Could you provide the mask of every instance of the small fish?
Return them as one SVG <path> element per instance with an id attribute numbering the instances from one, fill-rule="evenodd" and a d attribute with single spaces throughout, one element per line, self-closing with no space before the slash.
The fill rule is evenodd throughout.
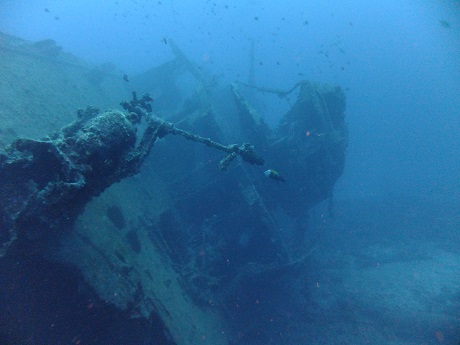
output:
<path id="1" fill-rule="evenodd" d="M 129 80 L 127 74 L 124 74 L 123 76 L 123 80 L 127 82 L 129 82 Z"/>
<path id="2" fill-rule="evenodd" d="M 279 181 L 285 182 L 285 180 L 277 171 L 272 169 L 269 169 L 265 171 L 264 174 L 266 177 L 271 178 L 275 180 L 279 183 Z"/>
<path id="3" fill-rule="evenodd" d="M 165 44 L 169 44 L 168 43 L 166 38 L 162 38 L 162 42 Z"/>
<path id="4" fill-rule="evenodd" d="M 447 29 L 450 29 L 451 28 L 451 24 L 448 22 L 444 20 L 440 20 L 439 23 L 442 26 Z"/>

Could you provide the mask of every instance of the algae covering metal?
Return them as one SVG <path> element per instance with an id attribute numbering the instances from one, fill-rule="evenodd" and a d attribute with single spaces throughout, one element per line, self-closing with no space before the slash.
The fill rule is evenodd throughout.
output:
<path id="1" fill-rule="evenodd" d="M 295 279 L 295 268 L 303 264 L 315 246 L 318 231 L 311 227 L 309 210 L 324 200 L 332 200 L 334 184 L 343 171 L 348 130 L 344 121 L 345 97 L 340 87 L 301 81 L 288 91 L 243 84 L 219 85 L 205 75 L 169 40 L 176 58 L 141 75 L 130 77 L 130 82 L 141 92 L 150 92 L 155 100 L 151 108 L 143 108 L 140 116 L 134 108 L 127 112 L 116 111 L 96 113 L 90 108 L 79 113 L 81 120 L 43 141 L 18 140 L 2 154 L 2 173 L 7 173 L 12 161 L 22 164 L 50 156 L 36 154 L 57 147 L 62 151 L 52 157 L 69 157 L 71 170 L 49 172 L 38 182 L 33 165 L 25 165 L 30 171 L 21 182 L 25 188 L 20 192 L 28 195 L 43 186 L 45 176 L 57 183 L 64 176 L 67 180 L 80 193 L 79 203 L 63 203 L 54 215 L 58 219 L 65 211 L 73 218 L 68 222 L 54 222 L 54 229 L 42 229 L 45 236 L 31 236 L 38 229 L 29 225 L 23 233 L 2 232 L 1 242 L 7 246 L 18 237 L 19 249 L 7 252 L 14 257 L 34 250 L 44 260 L 77 267 L 86 286 L 95 291 L 98 298 L 133 318 L 146 319 L 160 331 L 162 341 L 180 344 L 213 344 L 244 343 L 246 335 L 257 334 L 265 317 L 275 310 L 250 300 L 252 295 L 262 295 L 267 281 L 275 285 L 281 280 L 286 284 Z M 242 96 L 247 88 L 284 98 L 297 92 L 297 100 L 275 128 L 270 128 L 251 104 L 252 98 Z M 111 138 L 109 131 L 105 141 L 92 140 L 100 135 L 106 119 L 122 119 L 124 137 Z M 2 216 L 21 211 L 23 205 L 17 199 L 15 203 L 2 202 Z M 245 159 L 257 151 L 266 162 L 265 167 L 246 164 Z M 255 151 L 244 145 L 221 145 L 222 152 L 205 146 L 211 143 L 245 142 L 254 145 Z M 284 178 L 282 182 L 267 179 L 263 172 L 269 168 L 278 169 Z M 184 75 L 194 82 L 187 93 L 179 86 Z M 200 136 L 197 144 L 174 134 L 194 133 Z M 20 131 L 23 120 L 8 125 L 13 133 L 28 134 Z M 154 123 L 150 122 L 151 116 L 160 116 L 176 124 Z M 15 188 L 4 174 L 2 194 Z M 42 56 L 38 60 L 47 60 L 51 80 L 55 66 Z M 49 41 L 40 48 L 57 53 Z M 32 220 L 46 226 L 46 215 Z M 100 84 L 102 93 L 118 94 Z M 224 173 L 217 167 L 233 162 Z M 89 68 L 96 83 L 100 74 Z M 52 207 L 43 212 L 53 216 Z M 113 152 L 110 157 L 97 152 Z M 83 103 L 87 96 L 81 87 Z M 32 92 L 29 99 L 40 96 Z M 73 161 L 76 151 L 80 158 Z M 46 113 L 36 116 L 45 118 Z"/>

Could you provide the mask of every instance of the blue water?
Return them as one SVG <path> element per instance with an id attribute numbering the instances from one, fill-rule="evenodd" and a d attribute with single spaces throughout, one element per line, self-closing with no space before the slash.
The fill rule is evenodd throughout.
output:
<path id="1" fill-rule="evenodd" d="M 374 343 L 401 344 L 458 344 L 460 321 L 460 269 L 459 240 L 460 180 L 460 1 L 367 1 L 363 0 L 337 1 L 276 0 L 228 1 L 159 0 L 115 1 L 2 0 L 0 4 L 0 31 L 33 41 L 52 38 L 66 51 L 95 64 L 111 62 L 128 75 L 134 75 L 171 59 L 173 55 L 164 40 L 172 38 L 191 60 L 219 77 L 221 83 L 249 79 L 250 42 L 254 40 L 255 66 L 254 80 L 257 85 L 286 89 L 302 79 L 341 85 L 346 90 L 347 102 L 346 118 L 350 134 L 345 172 L 334 187 L 338 220 L 322 244 L 331 250 L 330 256 L 317 257 L 318 267 L 329 267 L 334 260 L 341 261 L 339 253 L 352 253 L 356 244 L 369 249 L 360 262 L 364 267 L 373 258 L 387 255 L 386 249 L 375 245 L 379 238 L 386 237 L 392 250 L 403 250 L 394 243 L 407 242 L 421 250 L 440 237 L 451 250 L 443 254 L 433 249 L 425 250 L 444 259 L 431 266 L 404 268 L 390 266 L 399 277 L 409 274 L 399 284 L 408 284 L 399 292 L 396 281 L 390 282 L 394 305 L 385 300 L 367 308 L 351 291 L 347 299 L 334 298 L 336 284 L 330 284 L 329 295 L 311 292 L 316 299 L 311 310 L 341 310 L 326 329 L 328 317 L 323 314 L 305 328 L 316 337 L 299 337 L 299 344 L 349 344 L 337 336 L 329 338 L 326 331 L 340 333 L 334 327 L 356 307 L 355 314 L 369 312 L 369 319 L 375 319 L 372 310 L 383 314 L 381 328 L 393 329 L 402 338 L 383 337 Z M 450 296 L 446 306 L 425 319 L 420 328 L 434 327 L 425 332 L 407 320 L 418 318 L 417 307 L 407 310 L 398 303 L 413 297 L 409 292 L 431 288 L 422 276 L 442 277 L 449 283 L 425 296 Z M 318 268 L 316 281 L 311 277 L 311 290 L 335 279 L 352 284 L 365 291 L 386 281 L 349 271 L 349 278 Z M 356 344 L 372 344 L 372 335 L 362 328 L 356 327 Z M 273 126 L 284 113 L 268 110 L 264 119 Z M 394 317 L 402 307 L 405 321 L 398 323 Z M 347 236 L 354 236 L 355 241 L 347 242 Z M 434 273 L 445 268 L 445 274 Z M 393 328 L 385 322 L 396 322 Z"/>

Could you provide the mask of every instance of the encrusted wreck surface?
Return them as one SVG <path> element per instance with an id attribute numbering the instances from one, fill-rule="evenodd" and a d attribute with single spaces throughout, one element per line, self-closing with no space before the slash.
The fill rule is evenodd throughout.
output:
<path id="1" fill-rule="evenodd" d="M 345 97 L 341 88 L 302 81 L 287 91 L 258 89 L 282 97 L 299 89 L 297 100 L 275 128 L 270 128 L 251 106 L 251 99 L 243 96 L 245 86 L 234 84 L 228 87 L 208 86 L 208 81 L 170 40 L 176 59 L 129 80 L 154 96 L 153 114 L 165 116 L 178 127 L 154 117 L 144 117 L 140 124 L 141 114 L 124 103 L 129 112 L 116 111 L 98 112 L 92 108 L 80 112 L 78 121 L 41 140 L 18 139 L 0 154 L 1 231 L 0 242 L 6 250 L 14 242 L 16 249 L 8 251 L 9 259 L 34 254 L 38 266 L 42 262 L 69 265 L 78 269 L 83 284 L 105 302 L 133 318 L 147 319 L 155 330 L 145 331 L 157 342 L 183 344 L 220 344 L 244 342 L 250 334 L 256 334 L 267 318 L 278 313 L 277 299 L 289 292 L 286 286 L 296 279 L 295 268 L 303 264 L 313 247 L 319 233 L 309 210 L 322 201 L 332 199 L 334 182 L 342 174 L 347 140 L 347 129 L 344 121 Z M 196 80 L 197 87 L 186 94 L 180 94 L 175 78 L 186 73 Z M 269 168 L 278 169 L 287 181 L 279 183 L 265 178 L 263 171 Z M 266 284 L 278 286 L 279 296 L 267 296 Z M 221 145 L 216 142 L 233 143 L 236 138 L 255 145 Z M 254 303 L 254 296 L 275 301 L 269 304 Z M 20 134 L 20 129 L 11 121 L 10 129 Z M 227 165 L 239 154 L 241 163 Z M 274 320 L 272 327 L 275 335 L 277 326 Z M 44 133 L 35 133 L 35 137 L 43 137 Z M 181 135 L 198 143 L 184 140 Z"/>
<path id="2" fill-rule="evenodd" d="M 67 225 L 71 226 L 76 217 L 91 198 L 98 195 L 110 185 L 131 174 L 127 156 L 134 147 L 136 139 L 136 131 L 133 121 L 127 116 L 119 111 L 115 111 L 98 114 L 98 110 L 89 107 L 86 112 L 79 112 L 79 120 L 61 131 L 43 140 L 17 139 L 0 154 L 0 192 L 3 197 L 0 202 L 2 212 L 1 223 L 3 253 L 7 250 L 9 245 L 17 238 L 31 240 L 48 236 Z"/>

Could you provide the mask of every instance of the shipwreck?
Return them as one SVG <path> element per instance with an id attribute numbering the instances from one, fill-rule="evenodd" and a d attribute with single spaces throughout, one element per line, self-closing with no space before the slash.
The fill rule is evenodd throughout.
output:
<path id="1" fill-rule="evenodd" d="M 226 85 L 216 84 L 169 39 L 175 58 L 130 79 L 131 92 L 121 74 L 106 66 L 88 66 L 61 51 L 53 42 L 46 42 L 46 48 L 2 34 L 1 65 L 5 83 L 0 84 L 0 117 L 4 126 L 0 130 L 0 265 L 4 283 L 1 288 L 0 337 L 6 343 L 36 343 L 45 338 L 54 343 L 97 344 L 247 344 L 255 333 L 261 344 L 280 335 L 284 320 L 278 315 L 282 299 L 298 278 L 298 269 L 306 263 L 322 230 L 321 224 L 331 211 L 334 185 L 343 172 L 348 135 L 345 119 L 345 94 L 339 86 L 320 84 L 303 80 L 286 90 L 237 82 Z M 291 105 L 275 127 L 269 126 L 251 102 L 257 97 L 291 98 Z M 14 78 L 25 67 L 30 65 L 27 76 L 46 74 L 42 87 L 35 85 L 37 77 L 18 81 Z M 278 184 L 262 174 L 268 168 L 279 169 L 286 181 Z M 118 109 L 103 111 L 93 106 L 78 110 L 74 119 L 70 108 L 84 107 L 89 104 Z M 193 81 L 186 92 L 179 86 L 184 76 Z M 26 281 L 35 281 L 40 288 L 31 289 Z M 7 98 L 13 88 L 18 97 Z M 57 97 L 43 96 L 44 89 Z M 68 86 L 53 90 L 55 84 Z"/>

